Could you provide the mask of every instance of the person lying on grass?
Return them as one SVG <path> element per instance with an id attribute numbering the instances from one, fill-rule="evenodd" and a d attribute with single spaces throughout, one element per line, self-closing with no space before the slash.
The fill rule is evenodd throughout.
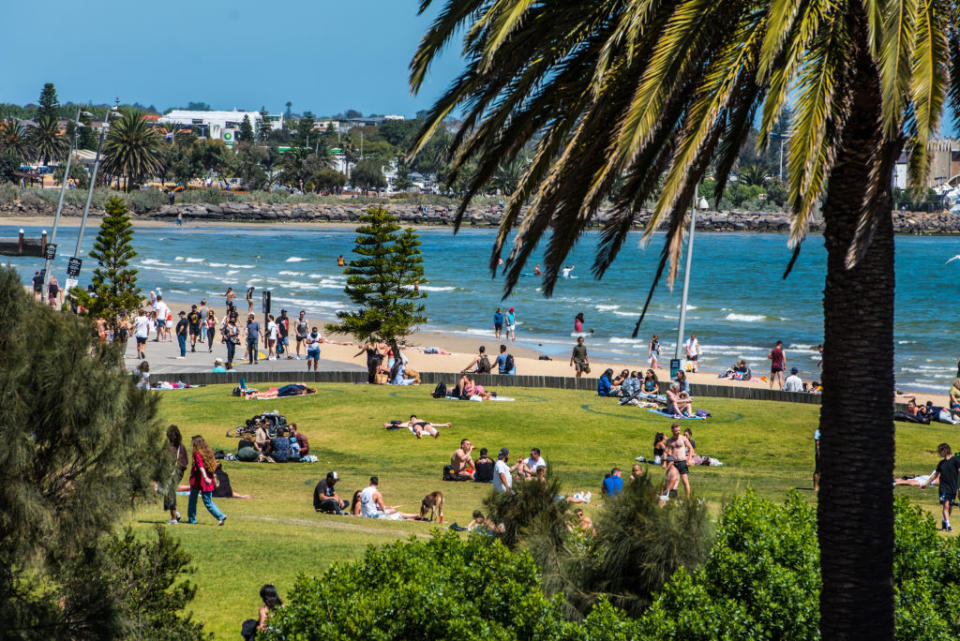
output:
<path id="1" fill-rule="evenodd" d="M 459 385 L 462 396 L 468 398 L 472 398 L 478 396 L 483 400 L 488 400 L 492 398 L 494 394 L 490 392 L 488 392 L 465 374 L 461 377 Z"/>
<path id="2" fill-rule="evenodd" d="M 452 423 L 433 424 L 433 423 L 419 419 L 415 415 L 411 415 L 407 422 L 392 421 L 388 423 L 384 423 L 384 427 L 388 429 L 406 428 L 420 440 L 424 433 L 437 438 L 439 434 L 437 427 L 451 427 Z"/>

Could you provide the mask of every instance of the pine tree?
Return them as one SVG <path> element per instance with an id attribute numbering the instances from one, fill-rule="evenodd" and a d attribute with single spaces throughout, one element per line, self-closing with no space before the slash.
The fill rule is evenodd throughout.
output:
<path id="1" fill-rule="evenodd" d="M 239 142 L 254 142 L 254 136 L 252 124 L 248 115 L 245 114 L 240 126 L 237 138 Z"/>
<path id="2" fill-rule="evenodd" d="M 84 577 L 85 560 L 97 554 L 106 536 L 140 499 L 157 496 L 151 482 L 169 478 L 170 457 L 166 455 L 165 438 L 157 417 L 159 399 L 135 388 L 135 379 L 125 372 L 120 350 L 98 344 L 89 319 L 55 312 L 32 301 L 13 269 L 0 269 L 0 407 L 0 556 L 0 605 L 5 627 L 0 637 L 23 639 L 126 639 L 119 591 L 110 577 Z M 86 596 L 87 608 L 76 602 Z"/>
<path id="3" fill-rule="evenodd" d="M 59 119 L 59 108 L 60 106 L 57 94 L 53 83 L 45 83 L 42 90 L 39 100 L 39 107 L 37 111 L 36 118 L 46 116 L 55 120 Z"/>
<path id="4" fill-rule="evenodd" d="M 315 148 L 319 139 L 319 135 L 314 130 L 316 122 L 315 118 L 312 112 L 306 111 L 298 122 L 297 129 L 297 146 Z"/>
<path id="5" fill-rule="evenodd" d="M 263 106 L 260 111 L 260 115 L 257 126 L 257 137 L 260 142 L 267 142 L 272 126 L 269 118 L 269 114 L 265 106 Z"/>
<path id="6" fill-rule="evenodd" d="M 106 214 L 90 255 L 99 262 L 92 279 L 94 296 L 78 288 L 73 291 L 78 303 L 86 309 L 90 315 L 106 319 L 108 323 L 114 324 L 120 313 L 130 314 L 139 307 L 141 300 L 141 291 L 137 286 L 137 270 L 129 267 L 130 261 L 137 255 L 132 246 L 133 230 L 126 205 L 119 197 L 112 197 L 105 205 Z"/>
<path id="7" fill-rule="evenodd" d="M 418 286 L 425 284 L 422 255 L 417 234 L 409 228 L 401 233 L 396 218 L 383 208 L 371 208 L 361 216 L 353 251 L 357 256 L 343 272 L 348 276 L 345 294 L 359 307 L 358 311 L 338 312 L 339 323 L 326 326 L 329 331 L 351 334 L 360 342 L 375 336 L 385 340 L 395 339 L 402 340 L 416 326 L 427 322 L 421 300 L 427 296 Z"/>

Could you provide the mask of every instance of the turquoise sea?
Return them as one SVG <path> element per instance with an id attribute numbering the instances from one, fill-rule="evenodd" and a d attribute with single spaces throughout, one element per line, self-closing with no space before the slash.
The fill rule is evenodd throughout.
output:
<path id="1" fill-rule="evenodd" d="M 421 230 L 425 258 L 428 326 L 423 329 L 469 336 L 491 343 L 494 308 L 514 306 L 517 310 L 518 342 L 553 356 L 566 357 L 572 344 L 573 318 L 580 311 L 586 316 L 585 329 L 594 331 L 587 341 L 592 358 L 615 357 L 642 366 L 650 334 L 659 333 L 665 358 L 672 354 L 676 338 L 682 273 L 673 292 L 661 285 L 637 341 L 631 338 L 661 248 L 661 237 L 642 249 L 639 234 L 628 240 L 616 263 L 601 282 L 592 278 L 589 269 L 599 235 L 588 232 L 570 255 L 574 278 L 559 281 L 552 299 L 543 298 L 532 266 L 543 254 L 535 252 L 526 275 L 510 297 L 501 301 L 503 280 L 491 278 L 486 266 L 495 231 L 469 229 L 455 236 L 448 230 Z M 799 366 L 805 379 L 816 378 L 815 346 L 822 341 L 821 298 L 826 255 L 820 237 L 810 237 L 792 274 L 786 281 L 780 278 L 790 255 L 783 234 L 696 234 L 686 328 L 702 342 L 704 369 L 720 371 L 742 356 L 758 371 L 766 371 L 766 355 L 776 339 L 785 341 L 789 366 Z M 341 253 L 349 260 L 354 234 L 350 230 L 259 228 L 251 225 L 176 229 L 172 224 L 169 228 L 138 229 L 135 234 L 136 262 L 144 292 L 155 290 L 176 301 L 199 301 L 200 297 L 217 298 L 231 285 L 242 297 L 247 286 L 271 290 L 275 309 L 306 310 L 311 318 L 328 319 L 349 306 L 343 291 L 345 279 L 335 259 Z M 944 391 L 956 372 L 960 323 L 949 310 L 960 278 L 960 261 L 944 262 L 960 252 L 960 239 L 948 237 L 898 237 L 896 258 L 897 276 L 896 360 L 898 385 L 912 389 Z M 58 235 L 59 255 L 54 268 L 60 282 L 64 282 L 66 262 L 76 242 L 77 227 L 62 227 Z M 9 259 L 27 283 L 42 263 L 41 259 Z M 92 270 L 92 260 L 87 257 L 80 283 L 87 284 Z M 90 251 L 97 228 L 87 230 L 84 251 Z M 0 225 L 0 236 L 15 236 L 18 228 Z M 29 236 L 39 236 L 40 228 L 24 228 Z"/>

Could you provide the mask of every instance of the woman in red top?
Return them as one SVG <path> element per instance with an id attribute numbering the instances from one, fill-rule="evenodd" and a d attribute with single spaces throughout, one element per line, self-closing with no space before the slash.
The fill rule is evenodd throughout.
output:
<path id="1" fill-rule="evenodd" d="M 189 482 L 190 490 L 188 505 L 188 523 L 197 524 L 196 515 L 198 493 L 202 498 L 204 505 L 214 518 L 218 520 L 218 524 L 222 526 L 227 518 L 213 502 L 212 496 L 215 485 L 213 473 L 216 468 L 216 462 L 212 451 L 202 436 L 198 435 L 192 438 L 192 464 Z"/>

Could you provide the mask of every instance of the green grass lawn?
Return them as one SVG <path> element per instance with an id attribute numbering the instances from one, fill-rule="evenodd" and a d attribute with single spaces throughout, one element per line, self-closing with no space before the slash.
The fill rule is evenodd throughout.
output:
<path id="1" fill-rule="evenodd" d="M 499 447 L 509 447 L 512 458 L 528 455 L 530 447 L 540 447 L 551 472 L 562 475 L 567 491 L 590 490 L 597 496 L 604 473 L 616 464 L 628 472 L 635 456 L 650 457 L 655 432 L 669 432 L 670 420 L 585 391 L 509 389 L 516 402 L 475 403 L 433 400 L 427 387 L 397 388 L 323 384 L 314 396 L 249 402 L 232 396 L 229 385 L 160 393 L 162 420 L 179 425 L 186 439 L 201 433 L 215 449 L 236 452 L 237 440 L 225 436 L 226 431 L 258 412 L 277 409 L 306 434 L 319 464 L 286 464 L 224 463 L 235 492 L 256 496 L 256 500 L 218 499 L 218 506 L 230 517 L 222 529 L 200 505 L 197 526 L 171 526 L 198 568 L 192 580 L 199 588 L 191 609 L 219 638 L 237 638 L 241 621 L 256 614 L 259 586 L 270 581 L 285 595 L 299 572 L 316 575 L 333 562 L 358 558 L 368 544 L 380 544 L 411 535 L 427 536 L 433 526 L 428 523 L 382 522 L 316 514 L 311 504 L 314 485 L 331 469 L 340 472 L 339 494 L 347 498 L 378 474 L 386 502 L 415 513 L 424 494 L 441 489 L 446 496 L 445 522 L 466 522 L 490 489 L 489 485 L 441 482 L 441 470 L 462 437 L 469 437 L 476 448 L 487 447 L 494 458 Z M 717 510 L 724 500 L 751 487 L 764 496 L 779 500 L 788 491 L 799 487 L 812 499 L 813 435 L 820 409 L 814 405 L 699 398 L 696 407 L 710 410 L 712 419 L 681 422 L 692 429 L 699 453 L 722 460 L 724 467 L 697 467 L 690 470 L 693 489 Z M 897 423 L 897 474 L 925 474 L 936 466 L 936 444 L 956 437 L 955 427 L 939 424 L 928 426 Z M 394 419 L 405 420 L 412 412 L 426 420 L 454 423 L 437 438 L 418 440 L 406 430 L 386 431 L 381 423 Z M 131 525 L 142 532 L 167 521 L 159 501 L 135 512 Z M 935 493 L 900 488 L 933 511 Z M 180 496 L 179 509 L 186 516 L 186 497 Z M 649 468 L 655 479 L 663 476 L 658 468 Z"/>

